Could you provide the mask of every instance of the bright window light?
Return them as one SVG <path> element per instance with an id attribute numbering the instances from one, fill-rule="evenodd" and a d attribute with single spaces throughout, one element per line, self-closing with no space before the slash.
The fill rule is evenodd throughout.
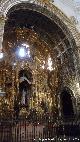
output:
<path id="1" fill-rule="evenodd" d="M 29 48 L 29 45 L 24 43 L 21 45 L 27 48 Z"/>
<path id="2" fill-rule="evenodd" d="M 48 59 L 48 70 L 52 71 L 53 70 L 52 65 L 52 60 L 50 56 Z"/>
<path id="3" fill-rule="evenodd" d="M 26 52 L 24 48 L 22 46 L 19 50 L 18 55 L 22 58 L 26 57 Z"/>
<path id="4" fill-rule="evenodd" d="M 0 53 L 0 59 L 4 58 L 3 57 L 3 53 L 1 51 Z"/>
<path id="5" fill-rule="evenodd" d="M 30 58 L 31 56 L 30 57 L 30 52 L 29 45 L 24 43 L 22 44 L 20 45 L 22 46 L 18 46 L 16 53 L 19 58 Z"/>

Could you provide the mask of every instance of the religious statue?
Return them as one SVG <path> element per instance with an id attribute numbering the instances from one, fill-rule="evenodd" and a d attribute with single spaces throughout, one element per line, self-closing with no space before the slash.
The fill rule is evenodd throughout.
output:
<path id="1" fill-rule="evenodd" d="M 28 107 L 29 103 L 30 95 L 31 97 L 32 83 L 32 74 L 30 70 L 22 69 L 24 70 L 20 70 L 19 75 L 19 91 L 21 98 L 21 105 L 27 107 Z"/>

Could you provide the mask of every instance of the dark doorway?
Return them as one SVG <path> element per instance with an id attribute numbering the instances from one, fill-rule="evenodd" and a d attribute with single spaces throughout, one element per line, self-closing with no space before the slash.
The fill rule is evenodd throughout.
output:
<path id="1" fill-rule="evenodd" d="M 63 117 L 72 117 L 74 114 L 72 102 L 71 95 L 69 91 L 65 89 L 64 89 L 61 94 L 61 99 L 62 113 Z"/>

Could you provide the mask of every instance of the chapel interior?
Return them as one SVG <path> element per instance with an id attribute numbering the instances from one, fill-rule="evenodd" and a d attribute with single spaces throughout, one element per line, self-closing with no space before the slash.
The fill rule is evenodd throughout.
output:
<path id="1" fill-rule="evenodd" d="M 55 5 L 56 0 L 53 1 L 49 0 L 37 0 L 33 1 L 22 0 L 17 2 L 17 0 L 13 1 L 9 0 L 0 1 L 1 4 L 0 9 L 0 142 L 61 142 L 72 142 L 72 141 L 76 142 L 80 141 L 80 87 L 79 83 L 80 73 L 80 58 L 79 54 L 80 39 L 80 35 L 77 24 L 75 24 L 75 19 L 72 15 L 71 19 L 56 6 Z"/>

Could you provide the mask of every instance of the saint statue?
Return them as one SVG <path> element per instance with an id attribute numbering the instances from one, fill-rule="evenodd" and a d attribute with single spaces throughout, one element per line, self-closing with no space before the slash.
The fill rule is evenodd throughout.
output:
<path id="1" fill-rule="evenodd" d="M 30 95 L 31 97 L 32 85 L 32 75 L 31 71 L 27 70 L 20 70 L 19 75 L 19 92 L 21 96 L 21 105 L 23 106 L 24 104 L 25 108 L 27 106 L 28 108 L 29 103 Z"/>

